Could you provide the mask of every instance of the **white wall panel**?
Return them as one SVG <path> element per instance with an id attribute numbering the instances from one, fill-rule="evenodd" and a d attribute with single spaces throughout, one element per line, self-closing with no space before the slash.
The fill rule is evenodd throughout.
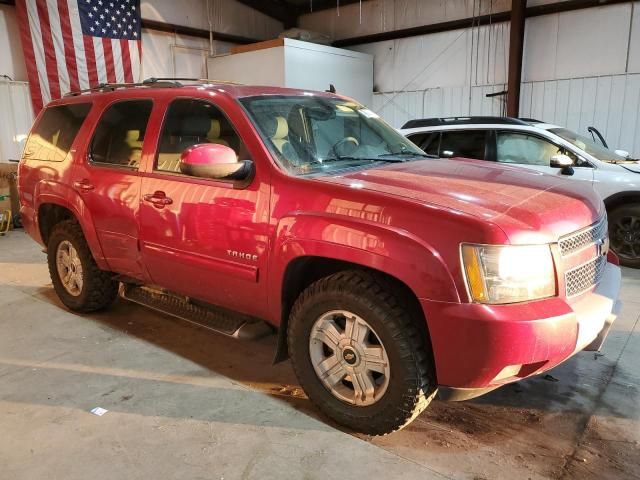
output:
<path id="1" fill-rule="evenodd" d="M 556 78 L 568 78 L 595 75 L 625 73 L 626 56 L 629 33 L 629 21 L 631 13 L 631 3 L 581 10 L 559 14 L 556 65 Z"/>
<path id="2" fill-rule="evenodd" d="M 142 30 L 143 50 L 143 64 L 142 68 L 143 78 L 154 77 L 208 77 L 206 60 L 209 53 L 209 41 L 205 39 L 162 32 Z M 225 42 L 213 41 L 213 54 L 226 54 L 233 45 Z"/>
<path id="3" fill-rule="evenodd" d="M 26 67 L 22 53 L 22 47 L 20 39 L 19 28 L 15 12 L 15 7 L 6 5 L 0 5 L 0 75 L 9 75 L 13 80 L 22 81 L 27 81 Z"/>
<path id="4" fill-rule="evenodd" d="M 582 134 L 588 135 L 587 127 L 594 126 L 604 135 L 610 147 L 628 150 L 635 158 L 640 157 L 640 82 L 640 73 L 622 75 L 591 77 L 567 80 L 556 80 L 524 83 L 522 87 L 521 116 L 536 118 L 543 121 L 565 126 Z"/>
<path id="5" fill-rule="evenodd" d="M 556 72 L 557 42 L 558 32 L 558 15 L 547 15 L 531 18 L 526 21 L 523 58 L 523 66 L 522 77 L 524 81 L 534 81 L 555 78 Z"/>
<path id="6" fill-rule="evenodd" d="M 509 33 L 509 26 L 505 22 L 479 28 L 453 31 L 390 41 L 359 45 L 351 49 L 374 55 L 374 83 L 377 91 L 417 90 L 438 87 L 472 85 L 480 85 L 502 83 L 506 81 Z"/>
<path id="7" fill-rule="evenodd" d="M 373 101 L 373 109 L 394 127 L 399 128 L 407 121 L 416 118 L 479 115 L 499 116 L 503 114 L 505 96 L 487 97 L 488 94 L 502 91 L 506 88 L 504 84 L 472 87 L 470 92 L 469 86 L 455 86 L 414 91 L 375 93 Z"/>
<path id="8" fill-rule="evenodd" d="M 0 162 L 6 162 L 11 159 L 19 159 L 27 136 L 33 122 L 33 115 L 28 84 L 25 82 L 9 82 L 0 80 L 0 111 L 2 114 L 0 118 Z"/>

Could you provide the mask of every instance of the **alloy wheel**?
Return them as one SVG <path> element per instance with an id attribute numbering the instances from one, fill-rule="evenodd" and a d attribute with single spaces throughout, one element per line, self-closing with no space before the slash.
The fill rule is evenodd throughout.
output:
<path id="1" fill-rule="evenodd" d="M 309 340 L 310 359 L 316 374 L 326 388 L 337 398 L 346 403 L 358 406 L 369 406 L 375 404 L 385 393 L 389 384 L 390 374 L 390 363 L 384 346 L 371 326 L 363 319 L 354 313 L 343 310 L 328 311 L 318 318 L 312 327 Z"/>

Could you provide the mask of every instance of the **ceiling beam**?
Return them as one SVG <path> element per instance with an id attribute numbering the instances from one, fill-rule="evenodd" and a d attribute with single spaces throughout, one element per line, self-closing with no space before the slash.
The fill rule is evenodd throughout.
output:
<path id="1" fill-rule="evenodd" d="M 290 28 L 296 26 L 298 14 L 298 7 L 283 0 L 237 0 L 241 3 L 283 23 L 285 28 Z"/>
<path id="2" fill-rule="evenodd" d="M 300 15 L 328 9 L 336 9 L 339 7 L 343 7 L 347 5 L 358 3 L 361 1 L 359 0 L 309 0 L 308 4 L 303 7 L 299 7 L 299 13 Z M 362 0 L 363 3 L 368 0 Z"/>
<path id="3" fill-rule="evenodd" d="M 158 21 L 145 19 L 141 19 L 141 27 L 145 29 L 190 36 L 209 39 L 210 32 L 207 30 Z M 241 44 L 248 44 L 258 42 L 260 40 L 219 32 L 211 31 L 211 39 L 227 42 Z"/>

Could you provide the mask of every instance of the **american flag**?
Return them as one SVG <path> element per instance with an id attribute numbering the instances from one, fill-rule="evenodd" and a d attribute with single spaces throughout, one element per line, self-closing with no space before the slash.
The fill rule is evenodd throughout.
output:
<path id="1" fill-rule="evenodd" d="M 141 29 L 140 0 L 17 0 L 16 5 L 33 106 L 36 114 L 51 100 L 59 98 L 68 92 L 94 87 L 102 83 L 118 83 L 140 81 L 141 69 Z"/>

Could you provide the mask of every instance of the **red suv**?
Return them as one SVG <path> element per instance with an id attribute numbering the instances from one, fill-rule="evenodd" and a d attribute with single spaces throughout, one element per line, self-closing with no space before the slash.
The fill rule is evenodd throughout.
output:
<path id="1" fill-rule="evenodd" d="M 620 272 L 615 255 L 608 253 L 607 220 L 603 203 L 590 188 L 539 173 L 473 160 L 448 161 L 430 157 L 354 100 L 331 94 L 277 88 L 241 86 L 205 81 L 193 84 L 153 79 L 139 85 L 106 85 L 52 102 L 39 114 L 26 145 L 19 169 L 21 210 L 26 231 L 46 248 L 53 286 L 62 302 L 73 311 L 88 312 L 107 307 L 118 295 L 236 337 L 254 338 L 277 326 L 279 339 L 276 361 L 290 357 L 302 387 L 323 412 L 348 427 L 371 434 L 383 434 L 402 428 L 424 409 L 437 392 L 447 400 L 472 398 L 510 382 L 544 372 L 584 349 L 598 349 L 619 309 Z"/>

